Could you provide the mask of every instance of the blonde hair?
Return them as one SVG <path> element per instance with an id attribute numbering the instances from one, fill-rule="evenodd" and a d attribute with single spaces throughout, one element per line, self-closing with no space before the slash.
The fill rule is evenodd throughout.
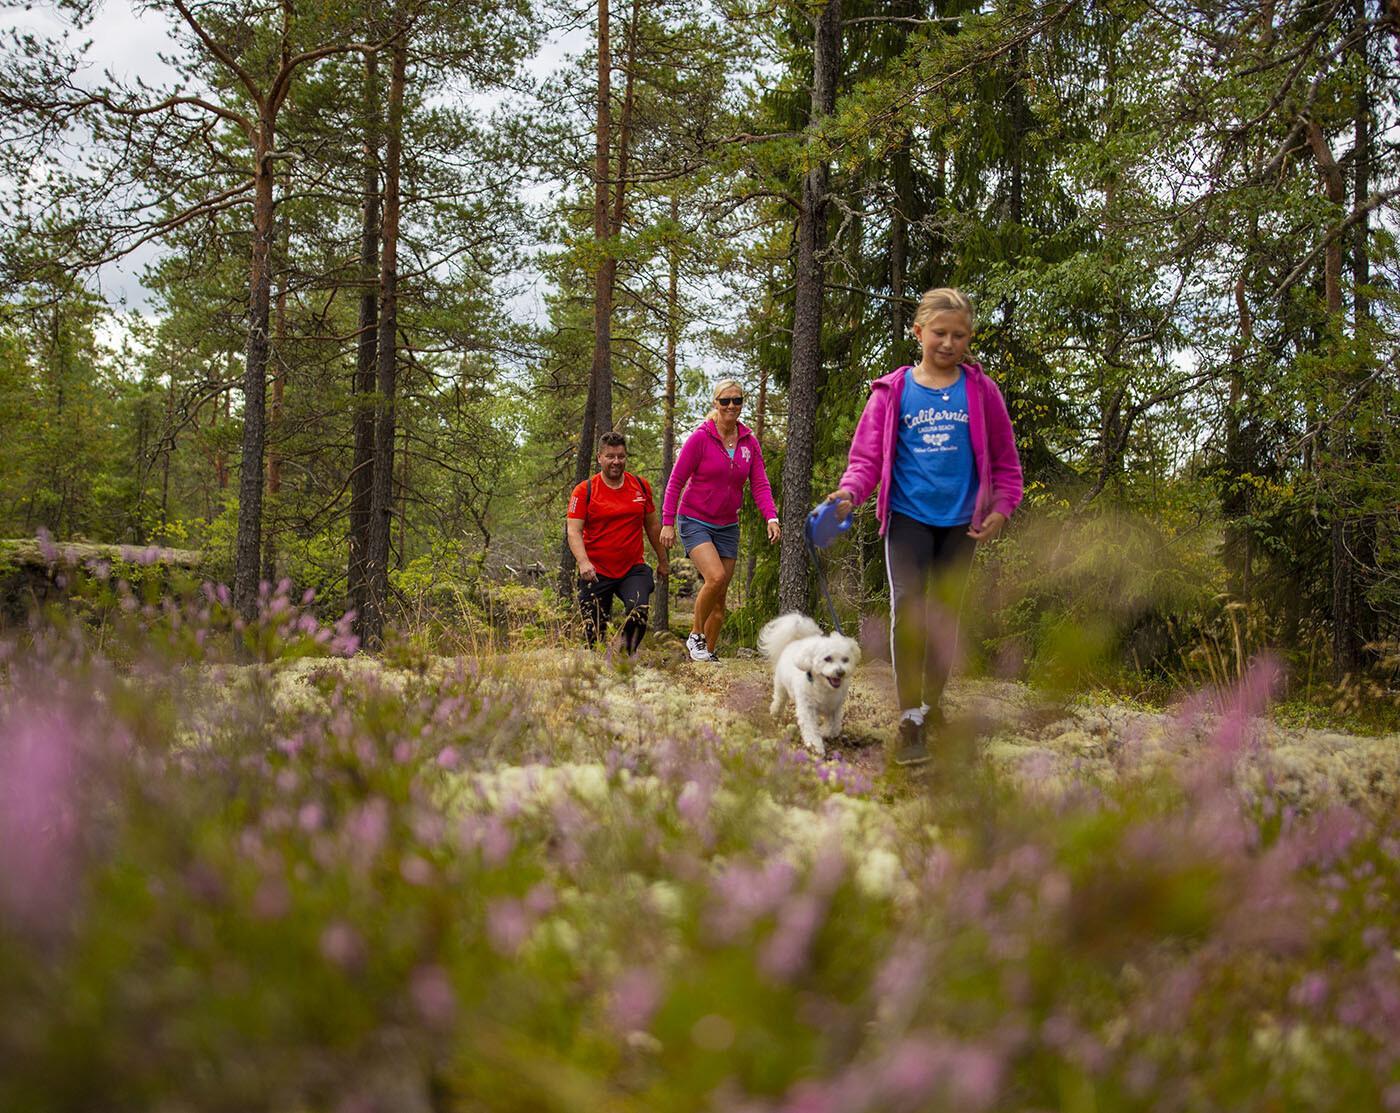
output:
<path id="1" fill-rule="evenodd" d="M 913 324 L 924 326 L 938 313 L 948 311 L 962 312 L 966 315 L 970 330 L 975 328 L 976 320 L 973 306 L 969 298 L 960 289 L 944 287 L 927 290 L 922 296 L 914 315 Z"/>
<path id="2" fill-rule="evenodd" d="M 719 382 L 714 389 L 711 400 L 712 404 L 707 416 L 707 420 L 715 421 L 719 415 L 719 408 L 716 401 L 731 388 L 739 390 L 742 395 L 744 389 L 741 383 L 733 379 L 727 379 Z"/>

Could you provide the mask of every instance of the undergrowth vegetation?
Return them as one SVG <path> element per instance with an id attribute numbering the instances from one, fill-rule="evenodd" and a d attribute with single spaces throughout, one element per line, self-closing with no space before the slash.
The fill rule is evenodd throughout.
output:
<path id="1" fill-rule="evenodd" d="M 1399 837 L 1391 786 L 1359 785 L 1350 802 L 1286 792 L 1268 776 L 1244 776 L 1277 675 L 1262 663 L 1179 715 L 1184 759 L 1152 775 L 1105 777 L 1078 760 L 1008 772 L 989 749 L 951 747 L 927 780 L 913 781 L 841 759 L 814 761 L 790 747 L 755 700 L 698 698 L 689 668 L 656 669 L 558 648 L 443 658 L 408 640 L 375 661 L 359 655 L 345 624 L 326 626 L 284 588 L 265 590 L 256 620 L 240 621 L 212 585 L 183 606 L 115 591 L 100 623 L 37 622 L 0 648 L 0 1107 L 17 1109 L 532 1110 L 1313 1109 L 1400 1108 Z M 1089 742 L 1120 752 L 1137 744 L 1125 734 Z"/>

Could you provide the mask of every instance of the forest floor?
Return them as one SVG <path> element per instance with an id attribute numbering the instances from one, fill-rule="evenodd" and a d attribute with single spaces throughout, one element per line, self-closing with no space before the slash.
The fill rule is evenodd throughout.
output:
<path id="1" fill-rule="evenodd" d="M 1342 803 L 1376 815 L 1400 807 L 1400 734 L 1373 736 L 1283 726 L 1266 716 L 1240 715 L 1201 695 L 1162 711 L 1097 697 L 1058 697 L 1020 682 L 954 677 L 943 699 L 948 724 L 934 745 L 934 761 L 921 774 L 900 770 L 888 761 L 895 725 L 892 667 L 885 661 L 866 661 L 858 668 L 848 700 L 843 734 L 826 748 L 836 785 L 852 773 L 870 781 L 873 797 L 896 805 L 974 768 L 1040 794 L 1085 785 L 1100 787 L 1190 776 L 1193 767 L 1223 753 L 1237 784 L 1246 792 L 1262 792 L 1301 812 Z M 790 710 L 776 722 L 770 717 L 771 675 L 767 663 L 756 656 L 735 655 L 714 664 L 685 661 L 677 645 L 647 646 L 638 662 L 619 661 L 577 649 L 531 650 L 469 659 L 434 658 L 429 668 L 446 676 L 465 663 L 479 669 L 484 683 L 532 723 L 527 744 L 477 756 L 477 769 L 598 760 L 609 747 L 645 748 L 647 737 L 710 737 L 729 745 L 786 750 L 795 761 L 808 762 Z M 306 659 L 277 666 L 278 687 L 291 697 L 330 671 L 374 674 L 393 683 L 397 666 L 362 657 L 347 661 Z"/>
<path id="2" fill-rule="evenodd" d="M 1220 739 L 1221 709 L 1199 698 L 1169 710 L 1146 710 L 1127 703 L 1079 697 L 1060 699 L 1019 682 L 954 677 L 943 699 L 948 722 L 934 757 L 961 762 L 980 761 L 1026 785 L 1057 786 L 1070 778 L 1103 784 L 1169 772 L 1181 773 Z M 1400 734 L 1365 736 L 1329 730 L 1287 728 L 1266 717 L 1249 717 L 1228 743 L 1239 751 L 1235 776 L 1245 784 L 1266 785 L 1283 800 L 1303 810 L 1337 802 L 1382 811 L 1400 806 Z M 800 747 L 790 710 L 782 722 L 774 723 L 767 713 L 772 684 L 767 663 L 757 658 L 733 657 L 716 664 L 689 663 L 667 667 L 666 674 L 693 696 L 696 721 L 704 721 L 710 708 L 717 724 L 746 725 Z M 843 733 L 828 749 L 828 757 L 844 761 L 877 779 L 883 777 L 896 795 L 905 776 L 887 762 L 895 730 L 893 676 L 889 662 L 873 661 L 859 667 L 849 699 Z M 938 760 L 930 773 L 937 778 Z"/>

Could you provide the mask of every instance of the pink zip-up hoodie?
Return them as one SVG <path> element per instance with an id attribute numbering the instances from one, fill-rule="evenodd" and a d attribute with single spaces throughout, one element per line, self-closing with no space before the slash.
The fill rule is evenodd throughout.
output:
<path id="1" fill-rule="evenodd" d="M 975 362 L 960 364 L 965 377 L 971 442 L 979 485 L 971 525 L 979 529 L 986 514 L 995 510 L 1009 518 L 1023 498 L 1023 477 L 1009 414 L 998 387 Z M 863 503 L 879 483 L 876 513 L 882 537 L 888 528 L 890 487 L 905 374 L 909 369 L 908 365 L 872 381 L 869 398 L 854 433 L 847 468 L 838 486 L 853 493 L 855 505 Z"/>
<path id="2" fill-rule="evenodd" d="M 674 525 L 677 512 L 716 526 L 727 526 L 737 522 L 745 482 L 749 481 L 754 501 L 767 520 L 778 517 L 757 438 L 742 423 L 738 425 L 734 457 L 730 458 L 712 419 L 707 419 L 685 442 L 672 470 L 663 498 L 662 525 Z"/>

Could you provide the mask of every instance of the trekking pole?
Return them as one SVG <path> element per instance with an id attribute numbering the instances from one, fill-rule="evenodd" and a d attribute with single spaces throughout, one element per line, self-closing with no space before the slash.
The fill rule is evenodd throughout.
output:
<path id="1" fill-rule="evenodd" d="M 828 547 L 840 534 L 849 530 L 852 523 L 852 514 L 841 520 L 836 519 L 836 503 L 824 500 L 808 514 L 804 527 L 804 538 L 811 563 L 816 574 L 821 592 L 830 612 L 836 632 L 844 637 L 844 632 L 829 592 L 818 549 Z"/>

